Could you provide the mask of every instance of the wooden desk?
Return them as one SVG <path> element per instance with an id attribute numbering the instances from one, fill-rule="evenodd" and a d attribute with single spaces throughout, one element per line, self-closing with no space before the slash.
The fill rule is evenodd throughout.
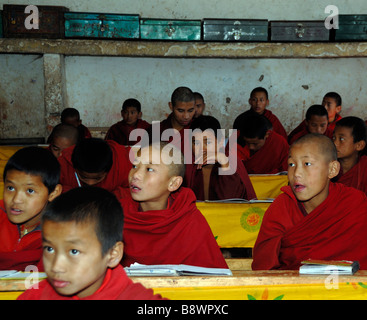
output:
<path id="1" fill-rule="evenodd" d="M 265 271 L 233 270 L 233 276 L 210 277 L 204 276 L 160 277 L 132 277 L 134 282 L 139 282 L 149 288 L 153 288 L 154 292 L 173 300 L 342 300 L 349 299 L 354 300 L 367 299 L 367 271 L 358 271 L 355 275 L 347 276 L 309 276 L 299 275 L 298 271 Z M 14 280 L 2 280 L 0 283 L 0 299 L 15 299 L 24 289 L 24 281 Z"/>

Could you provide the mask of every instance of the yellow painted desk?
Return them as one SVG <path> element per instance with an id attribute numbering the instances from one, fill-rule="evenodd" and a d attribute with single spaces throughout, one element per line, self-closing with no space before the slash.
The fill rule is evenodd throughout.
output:
<path id="1" fill-rule="evenodd" d="M 132 281 L 142 283 L 145 287 L 153 288 L 154 292 L 173 300 L 350 300 L 354 300 L 367 299 L 367 271 L 358 271 L 355 275 L 345 276 L 328 275 L 322 276 L 309 276 L 299 275 L 298 271 L 266 271 L 232 270 L 234 276 L 223 276 L 219 277 L 211 276 L 154 277 L 132 277 Z M 24 291 L 24 281 L 16 280 L 0 280 L 0 299 L 6 300 L 15 299 Z"/>

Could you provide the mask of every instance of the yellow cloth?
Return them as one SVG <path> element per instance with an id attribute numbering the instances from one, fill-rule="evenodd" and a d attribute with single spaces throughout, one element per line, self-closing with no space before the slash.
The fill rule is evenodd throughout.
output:
<path id="1" fill-rule="evenodd" d="M 281 193 L 280 188 L 284 186 L 288 185 L 288 175 L 249 175 L 250 179 L 258 199 L 262 199 L 275 198 Z"/>
<path id="2" fill-rule="evenodd" d="M 206 219 L 216 239 L 219 246 L 224 248 L 239 247 L 253 247 L 255 243 L 262 221 L 263 215 L 271 203 L 258 203 L 254 204 L 234 203 L 218 203 L 196 202 L 197 207 L 202 213 Z"/>

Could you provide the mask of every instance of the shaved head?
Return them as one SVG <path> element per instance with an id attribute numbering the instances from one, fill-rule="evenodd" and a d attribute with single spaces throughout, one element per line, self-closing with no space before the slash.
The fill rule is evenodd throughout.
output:
<path id="1" fill-rule="evenodd" d="M 153 143 L 148 146 L 143 147 L 137 152 L 137 156 L 140 157 L 143 151 L 143 149 L 148 148 L 150 149 L 149 161 L 150 161 L 154 164 L 163 164 L 168 166 L 170 176 L 180 176 L 183 178 L 185 174 L 185 167 L 184 158 L 182 153 L 180 149 L 170 143 L 161 141 Z"/>
<path id="2" fill-rule="evenodd" d="M 332 140 L 326 136 L 321 134 L 315 133 L 311 133 L 306 135 L 305 135 L 298 139 L 292 144 L 290 148 L 291 148 L 296 145 L 304 144 L 309 143 L 307 144 L 312 144 L 317 148 L 318 148 L 320 154 L 324 155 L 327 161 L 337 161 L 337 151 L 335 146 Z"/>

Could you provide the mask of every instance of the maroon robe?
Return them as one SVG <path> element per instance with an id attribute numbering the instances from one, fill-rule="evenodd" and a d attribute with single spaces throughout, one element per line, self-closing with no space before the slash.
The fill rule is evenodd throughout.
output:
<path id="1" fill-rule="evenodd" d="M 259 233 L 253 251 L 253 257 L 252 270 L 282 269 L 298 269 L 302 261 L 308 259 L 333 260 L 354 260 L 359 261 L 361 269 L 367 269 L 367 198 L 365 194 L 358 190 L 336 183 L 331 182 L 329 186 L 329 195 L 318 207 L 308 214 L 304 215 L 300 208 L 302 204 L 298 202 L 289 185 L 281 188 L 284 193 L 278 196 L 265 213 Z"/>
<path id="2" fill-rule="evenodd" d="M 367 195 L 367 156 L 365 155 L 364 155 L 360 157 L 358 161 L 347 173 L 343 174 L 342 167 L 341 169 L 338 176 L 337 177 L 333 179 L 333 181 L 344 184 L 344 185 L 355 188 L 362 191 L 363 192 Z"/>
<path id="3" fill-rule="evenodd" d="M 209 200 L 218 200 L 234 198 L 240 198 L 248 200 L 256 199 L 256 194 L 246 170 L 241 160 L 237 157 L 237 165 L 236 172 L 230 175 L 218 175 L 219 166 L 218 164 L 214 165 L 211 174 L 209 184 Z M 198 200 L 204 200 L 204 184 L 202 170 L 198 170 L 196 164 L 186 164 L 185 179 L 186 186 L 193 190 Z"/>
<path id="4" fill-rule="evenodd" d="M 153 210 L 144 212 L 139 210 L 139 203 L 130 198 L 126 198 L 120 199 L 124 212 L 124 228 L 123 232 L 124 252 L 124 256 L 121 262 L 123 266 L 129 266 L 135 262 L 143 264 L 185 264 L 203 267 L 224 268 L 228 268 L 224 258 L 209 226 L 205 218 L 196 206 L 196 198 L 192 190 L 188 188 L 181 187 L 178 191 L 172 193 L 168 201 L 168 207 L 164 210 Z"/>
<path id="5" fill-rule="evenodd" d="M 139 119 L 138 119 L 135 125 L 133 126 L 129 125 L 123 120 L 120 121 L 111 126 L 108 131 L 105 137 L 105 140 L 113 140 L 122 145 L 128 145 L 130 146 L 135 144 L 141 140 L 138 137 L 137 141 L 129 139 L 131 131 L 135 129 L 142 129 L 147 130 L 150 126 L 150 125 L 147 121 Z"/>
<path id="6" fill-rule="evenodd" d="M 249 174 L 273 174 L 278 173 L 283 171 L 287 171 L 288 167 L 288 158 L 289 146 L 286 140 L 281 136 L 274 131 L 270 131 L 270 133 L 266 140 L 264 145 L 255 153 L 247 159 L 242 159 L 246 169 Z M 237 153 L 239 154 L 250 154 L 250 152 L 247 152 L 248 148 L 246 145 L 243 150 Z M 243 148 L 239 144 L 237 148 Z"/>

